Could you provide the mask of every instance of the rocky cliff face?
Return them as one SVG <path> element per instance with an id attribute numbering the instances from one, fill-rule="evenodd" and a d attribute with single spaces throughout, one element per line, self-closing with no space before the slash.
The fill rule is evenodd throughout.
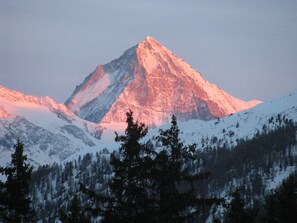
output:
<path id="1" fill-rule="evenodd" d="M 174 113 L 179 119 L 184 120 L 194 119 L 209 120 L 215 117 L 221 117 L 255 106 L 259 101 L 246 102 L 231 96 L 220 88 L 204 79 L 201 74 L 196 71 L 188 64 L 159 43 L 153 37 L 147 37 L 136 46 L 129 49 L 119 58 L 105 65 L 98 66 L 95 71 L 88 76 L 75 90 L 71 97 L 67 100 L 66 105 L 81 118 L 94 122 L 124 122 L 126 119 L 125 113 L 130 109 L 134 111 L 135 118 L 149 125 L 159 125 L 167 122 Z"/>

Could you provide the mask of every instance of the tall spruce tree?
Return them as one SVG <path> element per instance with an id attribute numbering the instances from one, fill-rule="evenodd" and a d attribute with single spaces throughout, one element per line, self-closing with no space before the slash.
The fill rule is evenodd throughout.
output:
<path id="1" fill-rule="evenodd" d="M 27 162 L 27 156 L 23 154 L 24 144 L 18 139 L 16 144 L 14 146 L 15 151 L 12 155 L 12 158 L 10 166 L 0 168 L 0 173 L 5 175 L 7 179 L 5 182 L 0 182 L 0 197 L 1 195 L 0 204 L 0 219 L 4 222 L 14 223 L 33 222 L 34 212 L 30 206 L 31 202 L 29 195 L 29 190 L 30 180 L 32 168 Z"/>
<path id="2" fill-rule="evenodd" d="M 162 149 L 157 155 L 154 161 L 155 162 L 153 174 L 154 173 L 155 190 L 158 194 L 158 197 L 156 201 L 157 212 L 156 213 L 156 218 L 157 222 L 169 223 L 170 222 L 187 222 L 194 219 L 200 212 L 202 207 L 208 206 L 217 203 L 221 202 L 221 200 L 216 198 L 204 198 L 198 197 L 198 193 L 195 189 L 195 185 L 201 180 L 209 176 L 209 172 L 196 172 L 190 168 L 190 164 L 194 162 L 196 158 L 194 153 L 196 145 L 185 146 L 179 137 L 180 131 L 178 126 L 176 117 L 173 114 L 170 128 L 164 131 L 160 129 L 160 134 L 158 138 L 162 145 Z"/>
<path id="3" fill-rule="evenodd" d="M 150 188 L 150 175 L 153 151 L 151 146 L 146 143 L 142 143 L 141 140 L 146 135 L 148 130 L 145 125 L 134 121 L 132 111 L 127 113 L 127 127 L 124 135 L 118 135 L 117 133 L 115 141 L 121 143 L 118 153 L 114 152 L 111 156 L 111 164 L 114 170 L 114 174 L 110 183 L 110 188 L 112 196 L 105 211 L 103 211 L 103 217 L 102 222 L 126 223 L 147 222 L 152 222 L 152 215 L 148 214 L 151 209 Z"/>

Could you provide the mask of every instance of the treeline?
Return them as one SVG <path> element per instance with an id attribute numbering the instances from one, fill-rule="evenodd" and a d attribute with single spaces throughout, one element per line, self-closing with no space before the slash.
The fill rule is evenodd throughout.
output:
<path id="1" fill-rule="evenodd" d="M 200 191 L 204 191 L 204 193 L 213 193 L 220 194 L 224 192 L 230 195 L 233 192 L 239 187 L 244 194 L 244 198 L 247 203 L 253 203 L 254 198 L 259 197 L 263 197 L 268 182 L 276 177 L 276 175 L 287 170 L 287 168 L 295 168 L 297 162 L 296 155 L 296 125 L 290 119 L 286 124 L 269 131 L 266 130 L 258 134 L 252 140 L 239 140 L 237 146 L 231 148 L 225 147 L 219 147 L 207 148 L 202 151 L 197 150 L 197 156 L 202 160 L 198 163 L 198 167 L 202 167 L 206 168 L 212 173 L 212 177 L 206 179 L 203 183 L 199 185 Z"/>
<path id="2" fill-rule="evenodd" d="M 252 140 L 239 140 L 237 146 L 230 148 L 225 146 L 208 148 L 202 151 L 196 148 L 194 163 L 185 161 L 183 165 L 187 168 L 189 172 L 195 173 L 202 170 L 208 170 L 212 176 L 193 184 L 196 190 L 196 196 L 214 196 L 218 197 L 223 196 L 229 197 L 235 191 L 239 189 L 245 204 L 247 204 L 248 208 L 252 208 L 260 203 L 263 204 L 268 185 L 277 175 L 289 168 L 293 169 L 296 164 L 296 156 L 293 152 L 296 147 L 296 126 L 292 121 L 283 118 L 278 122 L 280 126 L 269 129 L 264 126 L 262 132 L 257 134 Z M 94 169 L 96 165 L 103 161 L 98 160 L 92 164 L 88 161 L 87 173 L 81 182 L 89 189 L 100 194 L 106 194 L 108 192 L 109 173 L 105 173 L 105 184 L 96 184 L 98 179 L 102 179 L 102 175 Z M 79 190 L 78 185 L 72 186 L 67 183 L 65 187 L 69 188 L 74 187 L 74 191 Z M 112 167 L 107 160 L 105 169 L 111 172 Z M 84 205 L 87 199 L 84 195 L 80 195 L 80 200 Z M 83 160 L 93 160 L 89 154 Z M 198 219 L 203 222 L 208 214 L 207 214 Z M 92 172 L 97 173 L 92 176 L 87 174 Z M 55 215 L 56 217 L 59 210 L 56 210 Z M 76 175 L 75 167 L 73 170 Z M 104 154 L 108 156 L 111 154 Z"/>
<path id="3" fill-rule="evenodd" d="M 91 216 L 92 222 L 96 222 L 100 218 L 102 222 L 187 222 L 194 219 L 201 214 L 204 207 L 221 202 L 218 198 L 213 197 L 209 198 L 199 196 L 195 186 L 203 179 L 208 177 L 209 173 L 203 169 L 192 171 L 190 167 L 196 162 L 195 151 L 195 145 L 184 146 L 179 137 L 180 130 L 177 125 L 176 119 L 173 115 L 171 126 L 168 130 L 161 130 L 158 139 L 160 145 L 157 152 L 152 141 L 142 142 L 148 131 L 146 125 L 134 121 L 131 111 L 127 115 L 127 127 L 124 135 L 117 135 L 116 140 L 121 144 L 119 151 L 109 154 L 107 150 L 98 153 L 94 156 L 87 154 L 83 157 L 79 157 L 77 161 L 69 162 L 64 165 L 57 165 L 41 167 L 33 173 L 31 183 L 32 187 L 31 196 L 39 219 L 43 222 L 54 222 L 57 218 L 65 222 L 73 222 L 74 216 L 69 213 L 80 213 L 73 210 L 89 210 L 90 215 L 80 217 L 86 219 Z"/>
<path id="4" fill-rule="evenodd" d="M 108 187 L 108 183 L 112 172 L 112 168 L 110 164 L 110 153 L 105 149 L 93 155 L 88 153 L 83 156 L 84 157 L 79 156 L 78 159 L 64 164 L 55 164 L 51 166 L 42 166 L 32 173 L 31 182 L 31 190 L 30 195 L 37 213 L 38 219 L 45 223 L 48 222 L 54 222 L 59 218 L 61 210 L 62 211 L 70 210 L 72 203 L 70 202 L 73 198 L 75 202 L 87 203 L 88 198 L 81 193 L 79 187 L 79 183 L 89 186 L 92 190 L 107 191 Z M 77 194 L 78 196 L 74 199 Z"/>
<path id="5" fill-rule="evenodd" d="M 217 218 L 219 217 L 213 217 L 213 223 L 239 223 L 237 222 L 246 223 L 295 223 L 297 218 L 297 171 L 295 171 L 286 179 L 282 182 L 280 186 L 275 189 L 271 191 L 266 195 L 264 200 L 256 203 L 252 206 L 246 204 L 244 200 L 243 195 L 241 190 L 239 189 L 232 193 L 232 199 L 228 205 L 224 214 L 223 217 Z"/>
<path id="6" fill-rule="evenodd" d="M 133 112 L 128 112 L 127 117 L 127 127 L 123 135 L 117 135 L 116 139 L 120 144 L 119 150 L 110 154 L 106 149 L 94 154 L 87 154 L 73 161 L 64 164 L 40 167 L 33 173 L 24 156 L 19 154 L 27 171 L 31 178 L 27 176 L 27 181 L 22 181 L 28 192 L 23 194 L 25 199 L 28 203 L 28 214 L 19 214 L 28 220 L 23 222 L 34 222 L 38 220 L 43 223 L 63 221 L 63 223 L 74 222 L 204 222 L 211 210 L 214 222 L 232 222 L 232 211 L 239 209 L 243 212 L 241 222 L 281 222 L 283 209 L 281 200 L 285 202 L 285 196 L 280 196 L 281 189 L 271 192 L 269 196 L 264 196 L 269 193 L 268 188 L 276 176 L 287 171 L 291 173 L 296 166 L 296 125 L 290 120 L 279 117 L 281 124 L 271 130 L 265 126 L 252 140 L 239 140 L 236 147 L 229 148 L 220 142 L 217 147 L 213 146 L 202 150 L 196 145 L 184 145 L 179 136 L 180 131 L 177 125 L 176 118 L 173 116 L 170 128 L 166 130 L 161 130 L 156 138 L 157 143 L 149 140 L 144 143 L 143 139 L 147 133 L 147 127 L 133 120 Z M 8 209 L 4 201 L 8 195 L 14 197 L 12 192 L 8 193 L 8 184 L 0 181 L 0 221 L 7 222 L 15 222 L 3 220 L 6 215 L 14 216 L 15 208 Z M 1 172 L 13 176 L 13 166 L 17 165 L 13 160 L 10 167 L 0 168 Z M 275 221 L 267 221 L 270 212 L 275 214 Z M 221 197 L 228 198 L 222 203 Z M 232 202 L 227 202 L 230 196 Z M 213 205 L 220 203 L 220 206 Z"/>

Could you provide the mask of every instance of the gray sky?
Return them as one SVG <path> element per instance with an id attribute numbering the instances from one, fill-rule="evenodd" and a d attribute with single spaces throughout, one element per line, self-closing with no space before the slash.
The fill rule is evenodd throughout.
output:
<path id="1" fill-rule="evenodd" d="M 283 95 L 297 88 L 297 0 L 251 0 L 247 1 L 229 0 L 206 1 L 192 0 L 83 0 L 52 0 L 48 1 L 32 0 L 7 1 L 0 0 L 0 85 L 38 96 L 50 95 L 60 102 L 63 102 L 70 96 L 76 85 L 80 84 L 86 76 L 94 70 L 97 65 L 107 63 L 117 58 L 127 49 L 135 45 L 149 34 L 161 43 L 190 64 L 206 78 L 234 96 L 247 100 L 253 99 L 270 100 Z"/>

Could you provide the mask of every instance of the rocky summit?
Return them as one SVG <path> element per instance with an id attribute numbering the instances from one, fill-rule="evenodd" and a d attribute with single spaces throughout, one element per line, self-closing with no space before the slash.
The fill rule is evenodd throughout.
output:
<path id="1" fill-rule="evenodd" d="M 255 101 L 246 102 L 230 95 L 215 85 L 204 79 L 202 75 L 191 67 L 190 65 L 166 48 L 152 37 L 148 36 L 135 46 L 125 51 L 123 55 L 107 64 L 98 66 L 75 90 L 69 99 L 65 103 L 68 107 L 72 111 L 82 118 L 97 123 L 111 123 L 124 122 L 126 118 L 125 114 L 130 108 L 134 113 L 135 118 L 151 126 L 163 124 L 169 121 L 171 115 L 175 115 L 181 120 L 197 119 L 204 120 L 208 120 L 218 117 L 222 117 L 254 106 L 261 101 Z"/>

